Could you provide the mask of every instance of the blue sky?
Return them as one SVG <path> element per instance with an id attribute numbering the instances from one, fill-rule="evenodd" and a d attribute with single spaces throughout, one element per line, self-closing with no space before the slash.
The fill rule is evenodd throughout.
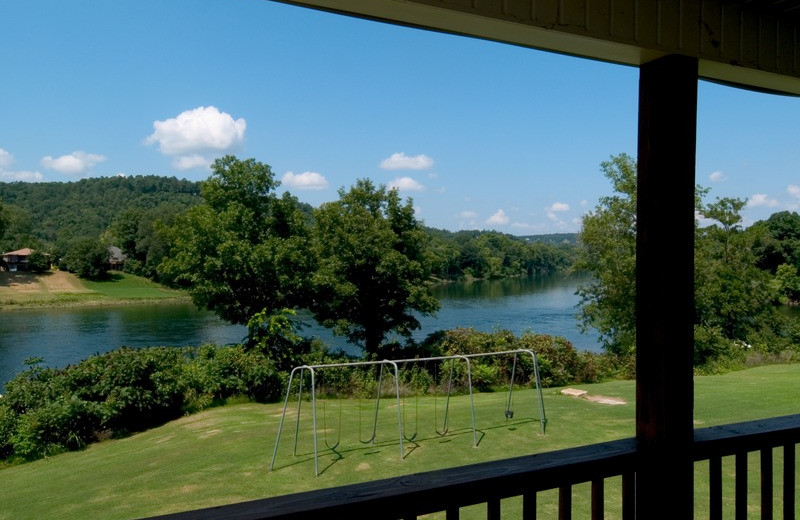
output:
<path id="1" fill-rule="evenodd" d="M 636 153 L 637 69 L 329 14 L 262 0 L 85 0 L 77 1 L 11 0 L 0 3 L 0 181 L 71 181 L 94 176 L 153 174 L 200 180 L 209 176 L 208 163 L 227 152 L 269 163 L 278 179 L 299 199 L 314 205 L 337 198 L 337 189 L 363 177 L 401 189 L 402 195 L 412 197 L 420 218 L 429 226 L 448 229 L 493 229 L 515 234 L 574 232 L 580 228 L 580 217 L 611 191 L 598 165 L 615 153 Z M 701 82 L 699 89 L 697 180 L 715 195 L 748 198 L 745 223 L 762 219 L 779 210 L 800 208 L 800 98 L 764 95 Z"/>

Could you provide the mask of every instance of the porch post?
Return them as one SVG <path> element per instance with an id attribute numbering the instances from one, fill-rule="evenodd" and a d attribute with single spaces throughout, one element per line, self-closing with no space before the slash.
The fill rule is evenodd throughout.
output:
<path id="1" fill-rule="evenodd" d="M 636 410 L 639 462 L 636 480 L 636 512 L 639 519 L 662 519 L 693 518 L 693 467 L 691 451 L 693 436 L 693 388 L 694 240 L 694 201 L 698 59 L 671 54 L 640 66 L 638 155 L 636 308 L 637 358 Z"/>

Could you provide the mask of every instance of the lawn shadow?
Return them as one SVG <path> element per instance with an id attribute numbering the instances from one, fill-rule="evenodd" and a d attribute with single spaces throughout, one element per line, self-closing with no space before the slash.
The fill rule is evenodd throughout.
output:
<path id="1" fill-rule="evenodd" d="M 336 456 L 319 469 L 319 476 L 337 463 L 349 457 L 359 454 L 366 456 L 379 455 L 388 449 L 396 449 L 399 443 L 397 439 L 373 443 L 359 443 L 362 445 L 350 445 L 340 450 L 338 442 L 332 446 L 326 446 L 318 451 L 318 461 L 332 454 Z M 437 433 L 419 437 L 415 434 L 411 439 L 404 437 L 404 452 L 401 458 L 405 460 L 426 443 L 433 443 L 440 444 L 449 443 L 467 436 L 472 437 L 474 431 L 468 426 L 450 430 L 444 436 Z M 489 431 L 506 429 L 514 431 L 526 425 L 540 422 L 534 418 L 525 418 L 503 423 L 475 430 L 475 442 L 474 447 L 479 447 Z M 275 470 L 314 461 L 314 451 L 305 451 L 292 457 L 298 459 L 276 467 Z M 472 438 L 469 445 L 473 445 Z"/>
<path id="2" fill-rule="evenodd" d="M 5 287 L 10 287 L 13 285 L 21 285 L 36 284 L 38 280 L 37 276 L 48 276 L 52 273 L 48 272 L 37 274 L 27 271 L 17 271 L 13 272 L 7 271 L 0 271 L 0 286 Z"/>
<path id="3" fill-rule="evenodd" d="M 106 282 L 110 283 L 122 281 L 125 277 L 119 272 L 113 272 L 109 271 L 101 278 L 91 280 L 98 283 L 106 283 Z"/>

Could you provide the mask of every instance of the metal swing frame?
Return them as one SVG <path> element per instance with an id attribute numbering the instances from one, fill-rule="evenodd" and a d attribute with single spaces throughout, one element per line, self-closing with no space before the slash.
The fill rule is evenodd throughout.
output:
<path id="1" fill-rule="evenodd" d="M 395 390 L 400 458 L 404 457 L 404 420 L 399 388 L 399 375 L 398 364 L 415 363 L 429 361 L 441 361 L 450 360 L 451 362 L 442 432 L 434 425 L 435 432 L 441 436 L 446 435 L 448 430 L 449 401 L 452 388 L 453 363 L 458 359 L 466 363 L 474 448 L 478 446 L 470 358 L 506 355 L 514 355 L 505 413 L 507 420 L 513 417 L 512 398 L 517 359 L 517 355 L 527 353 L 532 357 L 542 435 L 545 434 L 547 420 L 545 416 L 538 363 L 535 353 L 529 349 L 518 349 L 506 351 L 392 360 L 369 361 L 298 366 L 291 371 L 287 387 L 282 413 L 269 470 L 273 471 L 294 378 L 299 373 L 298 397 L 293 448 L 293 456 L 297 455 L 297 448 L 303 389 L 303 379 L 304 371 L 308 371 L 311 379 L 311 393 L 315 476 L 319 476 L 316 392 L 316 371 L 329 368 L 364 366 L 380 366 L 379 376 L 373 421 L 373 430 L 371 438 L 364 442 L 374 444 L 377 432 L 377 423 L 384 365 L 392 367 L 395 377 Z M 359 427 L 359 442 L 361 432 Z"/>

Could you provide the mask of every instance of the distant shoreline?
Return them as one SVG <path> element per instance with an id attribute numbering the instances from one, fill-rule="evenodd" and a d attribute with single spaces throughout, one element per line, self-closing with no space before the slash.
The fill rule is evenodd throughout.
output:
<path id="1" fill-rule="evenodd" d="M 0 299 L 0 312 L 7 311 L 28 309 L 51 308 L 59 308 L 120 306 L 146 304 L 173 303 L 190 302 L 191 298 L 187 295 L 181 296 L 158 298 L 130 298 L 122 299 L 104 298 L 82 299 L 73 300 L 71 299 L 60 300 L 56 299 L 48 299 L 29 301 L 19 301 Z M 84 297 L 86 293 L 74 293 Z M 64 296 L 69 296 L 71 293 L 65 293 Z"/>

